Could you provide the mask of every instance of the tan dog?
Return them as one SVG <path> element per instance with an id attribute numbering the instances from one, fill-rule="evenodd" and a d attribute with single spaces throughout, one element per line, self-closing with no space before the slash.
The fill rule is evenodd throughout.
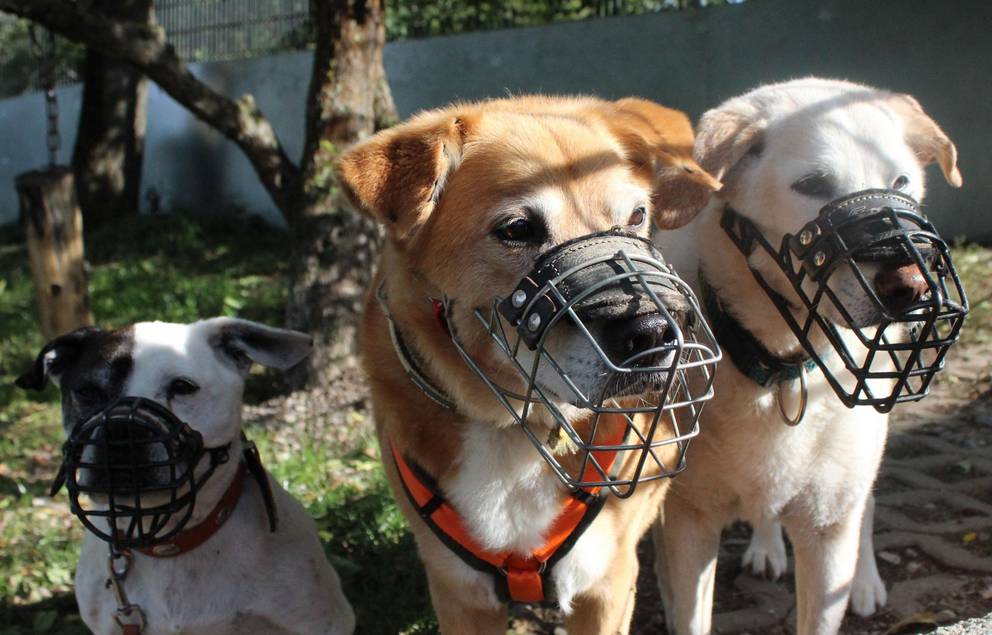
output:
<path id="1" fill-rule="evenodd" d="M 459 105 L 424 113 L 347 151 L 336 164 L 342 185 L 356 207 L 385 226 L 387 237 L 374 287 L 365 307 L 361 350 L 371 383 L 378 434 L 388 477 L 396 497 L 415 534 L 442 633 L 505 633 L 507 610 L 495 591 L 493 575 L 471 568 L 440 540 L 411 505 L 390 454 L 391 447 L 434 479 L 472 539 L 489 550 L 527 554 L 544 543 L 567 492 L 532 445 L 489 390 L 463 361 L 432 307 L 431 298 L 451 298 L 446 322 L 491 375 L 513 382 L 508 362 L 499 358 L 490 337 L 472 312 L 510 294 L 541 252 L 574 238 L 618 226 L 647 237 L 652 214 L 663 228 L 685 223 L 720 184 L 691 160 L 692 127 L 684 114 L 636 98 L 610 102 L 589 98 L 523 97 Z M 630 500 L 612 497 L 550 574 L 550 590 L 567 614 L 569 633 L 624 633 L 629 628 L 637 570 L 635 546 L 655 515 L 667 481 L 643 483 Z M 394 323 L 427 381 L 451 397 L 453 410 L 438 405 L 411 381 L 390 339 L 389 323 L 375 292 L 380 288 Z M 620 468 L 621 476 L 633 468 L 625 462 Z"/>

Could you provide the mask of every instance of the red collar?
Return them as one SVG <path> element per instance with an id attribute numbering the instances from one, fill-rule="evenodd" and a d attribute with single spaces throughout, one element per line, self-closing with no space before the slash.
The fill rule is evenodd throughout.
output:
<path id="1" fill-rule="evenodd" d="M 231 516 L 239 501 L 243 490 L 246 473 L 250 474 L 259 485 L 271 532 L 275 532 L 277 525 L 277 515 L 274 498 L 267 474 L 262 464 L 256 445 L 242 434 L 243 447 L 239 464 L 235 475 L 227 489 L 207 518 L 192 528 L 186 529 L 165 542 L 148 547 L 137 549 L 138 553 L 157 558 L 166 558 L 175 557 L 194 550 L 215 534 Z"/>
<path id="2" fill-rule="evenodd" d="M 240 499 L 243 488 L 246 469 L 245 464 L 241 462 L 231 483 L 207 518 L 193 527 L 182 531 L 167 541 L 137 550 L 141 554 L 157 558 L 169 558 L 178 556 L 193 550 L 205 542 L 221 528 L 232 514 Z"/>
<path id="3" fill-rule="evenodd" d="M 551 569 L 570 549 L 597 515 L 606 499 L 598 495 L 599 487 L 576 490 L 564 500 L 562 507 L 549 529 L 544 545 L 525 555 L 510 551 L 497 552 L 483 548 L 470 534 L 459 514 L 445 499 L 435 480 L 418 465 L 407 460 L 390 441 L 390 449 L 404 489 L 415 509 L 442 542 L 472 568 L 493 574 L 498 596 L 505 600 L 517 602 L 540 602 L 546 599 L 544 587 Z M 608 473 L 616 458 L 616 451 L 593 451 L 596 461 Z M 621 444 L 626 431 L 626 425 L 616 425 L 616 438 L 605 442 L 611 445 Z M 595 480 L 597 472 L 590 462 L 582 479 L 589 481 Z"/>
<path id="4" fill-rule="evenodd" d="M 451 333 L 447 323 L 445 306 L 442 300 L 435 298 L 430 298 L 432 305 L 432 309 L 435 319 L 442 330 L 450 337 Z"/>

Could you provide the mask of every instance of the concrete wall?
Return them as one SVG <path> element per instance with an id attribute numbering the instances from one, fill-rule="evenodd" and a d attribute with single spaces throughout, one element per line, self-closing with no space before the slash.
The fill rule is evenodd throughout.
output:
<path id="1" fill-rule="evenodd" d="M 762 83 L 815 74 L 845 78 L 914 94 L 958 145 L 966 186 L 958 192 L 946 186 L 934 168 L 927 207 L 945 234 L 992 241 L 992 222 L 982 214 L 986 201 L 992 199 L 992 155 L 983 148 L 992 139 L 990 63 L 992 46 L 984 30 L 992 21 L 992 3 L 974 0 L 750 0 L 741 5 L 671 14 L 606 19 L 550 26 L 392 43 L 386 47 L 385 60 L 395 99 L 402 115 L 457 99 L 472 99 L 524 92 L 585 92 L 610 97 L 642 95 L 685 110 L 694 118 L 720 101 Z M 195 121 L 155 87 L 151 95 L 144 186 L 159 194 L 163 207 L 219 212 L 236 205 L 275 219 L 279 216 L 236 147 Z M 271 120 L 292 157 L 301 151 L 304 103 L 310 55 L 296 53 L 238 62 L 197 65 L 196 73 L 233 97 L 250 91 Z M 0 185 L 0 214 L 0 222 L 17 217 L 12 182 L 14 174 L 45 162 L 42 96 L 28 95 L 0 102 Z M 78 110 L 79 90 L 73 86 L 61 91 L 66 159 Z"/>

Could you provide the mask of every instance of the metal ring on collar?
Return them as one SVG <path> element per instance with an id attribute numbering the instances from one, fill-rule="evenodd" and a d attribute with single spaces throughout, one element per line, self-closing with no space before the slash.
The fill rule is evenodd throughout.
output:
<path id="1" fill-rule="evenodd" d="M 800 373 L 799 377 L 800 385 L 800 402 L 798 412 L 794 418 L 790 418 L 785 412 L 783 404 L 783 387 L 786 382 L 780 382 L 776 399 L 778 406 L 780 415 L 784 423 L 791 427 L 797 426 L 802 420 L 806 412 L 808 401 L 808 372 L 804 363 L 800 368 Z"/>

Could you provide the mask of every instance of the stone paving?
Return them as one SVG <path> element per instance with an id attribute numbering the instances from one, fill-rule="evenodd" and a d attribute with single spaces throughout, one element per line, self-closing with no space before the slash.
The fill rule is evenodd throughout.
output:
<path id="1" fill-rule="evenodd" d="M 989 337 L 953 348 L 930 396 L 919 402 L 897 406 L 890 420 L 889 439 L 876 487 L 875 548 L 879 570 L 888 592 L 888 604 L 868 620 L 849 614 L 842 625 L 841 635 L 907 635 L 913 633 L 940 635 L 992 635 L 992 328 Z M 729 635 L 795 635 L 795 603 L 791 556 L 789 571 L 778 581 L 764 580 L 745 571 L 740 562 L 750 538 L 750 529 L 742 522 L 724 531 L 717 568 L 714 620 L 714 632 Z M 654 553 L 649 537 L 639 544 L 640 573 L 631 635 L 662 635 L 666 633 L 663 610 L 653 570 Z M 517 607 L 510 632 L 523 635 L 564 635 L 560 613 L 546 608 Z"/>
<path id="2" fill-rule="evenodd" d="M 888 604 L 869 620 L 848 615 L 841 632 L 852 635 L 944 632 L 980 635 L 992 633 L 992 502 L 992 378 L 988 346 L 956 354 L 953 377 L 939 385 L 925 401 L 897 409 L 892 418 L 890 437 L 876 487 L 875 549 L 880 571 L 888 591 Z M 746 527 L 738 526 L 728 531 L 722 544 L 714 626 L 717 633 L 775 635 L 794 632 L 794 599 L 791 573 L 778 583 L 760 579 L 743 571 L 739 561 L 750 535 Z M 639 625 L 638 633 L 664 633 L 649 621 Z M 935 631 L 937 625 L 960 623 Z M 986 620 L 965 621 L 986 616 Z"/>
<path id="3" fill-rule="evenodd" d="M 945 372 L 930 397 L 921 402 L 897 407 L 890 422 L 890 436 L 876 488 L 875 548 L 879 569 L 888 591 L 888 604 L 869 620 L 848 614 L 841 631 L 845 635 L 891 635 L 917 633 L 940 635 L 992 635 L 992 344 L 954 350 L 948 365 L 954 372 Z M 714 623 L 716 633 L 740 635 L 792 635 L 795 631 L 794 582 L 791 569 L 778 581 L 763 580 L 743 570 L 740 560 L 751 536 L 748 526 L 740 523 L 724 532 L 717 571 Z M 653 571 L 653 548 L 648 538 L 639 547 L 641 567 L 632 635 L 664 635 L 664 617 Z M 534 634 L 564 633 L 557 611 L 530 608 L 519 611 L 512 632 Z"/>
<path id="4" fill-rule="evenodd" d="M 876 489 L 875 548 L 881 573 L 890 594 L 886 607 L 870 620 L 848 616 L 842 632 L 860 635 L 893 632 L 930 632 L 925 625 L 947 623 L 992 612 L 992 445 L 972 443 L 972 435 L 955 435 L 941 424 L 927 424 L 913 431 L 897 432 L 891 437 Z M 749 537 L 746 529 L 738 526 L 727 533 L 721 553 L 722 569 L 713 626 L 718 633 L 793 633 L 795 617 L 791 575 L 779 583 L 762 580 L 742 571 L 738 561 Z M 639 633 L 653 632 L 647 623 Z M 991 631 L 961 630 L 977 634 Z M 903 621 L 902 630 L 893 629 Z"/>

